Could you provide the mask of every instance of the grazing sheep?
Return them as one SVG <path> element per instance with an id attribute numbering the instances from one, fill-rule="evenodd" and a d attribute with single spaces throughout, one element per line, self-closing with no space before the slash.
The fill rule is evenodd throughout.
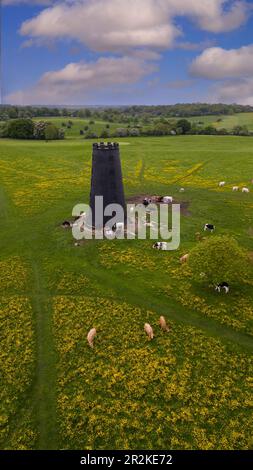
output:
<path id="1" fill-rule="evenodd" d="M 189 254 L 186 254 L 180 258 L 180 261 L 182 264 L 187 262 L 189 258 Z"/>
<path id="2" fill-rule="evenodd" d="M 207 230 L 211 232 L 211 233 L 215 230 L 215 226 L 212 224 L 205 224 L 204 229 L 204 231 L 208 231 Z"/>
<path id="3" fill-rule="evenodd" d="M 222 282 L 224 283 L 221 283 L 215 286 L 215 291 L 219 292 L 220 294 L 222 288 L 223 290 L 224 288 L 225 293 L 228 294 L 230 290 L 230 287 L 228 283 L 226 282 Z"/>
<path id="4" fill-rule="evenodd" d="M 184 188 L 180 188 L 180 192 L 184 192 L 186 190 Z"/>
<path id="5" fill-rule="evenodd" d="M 239 191 L 239 186 L 234 186 L 233 189 L 233 191 Z"/>
<path id="6" fill-rule="evenodd" d="M 161 316 L 159 320 L 159 324 L 162 330 L 166 332 L 169 332 L 170 330 L 170 329 L 167 324 L 165 319 L 164 316 Z"/>
<path id="7" fill-rule="evenodd" d="M 242 193 L 249 193 L 250 191 L 247 187 L 243 187 L 242 189 Z"/>
<path id="8" fill-rule="evenodd" d="M 96 329 L 94 328 L 90 330 L 87 336 L 87 340 L 90 347 L 93 348 L 94 346 L 94 339 L 97 333 Z"/>
<path id="9" fill-rule="evenodd" d="M 226 183 L 227 182 L 223 181 L 219 183 L 219 187 L 224 187 Z"/>
<path id="10" fill-rule="evenodd" d="M 165 196 L 162 198 L 162 202 L 165 204 L 172 204 L 173 202 L 173 197 L 169 196 Z"/>
<path id="11" fill-rule="evenodd" d="M 144 329 L 145 332 L 149 338 L 149 340 L 153 340 L 154 336 L 153 329 L 150 324 L 146 323 L 145 322 Z"/>
<path id="12" fill-rule="evenodd" d="M 168 249 L 167 244 L 166 242 L 157 242 L 153 245 L 153 249 L 161 250 L 166 251 Z"/>
<path id="13" fill-rule="evenodd" d="M 65 221 L 60 225 L 64 228 L 71 228 L 73 224 L 72 223 L 68 221 Z"/>

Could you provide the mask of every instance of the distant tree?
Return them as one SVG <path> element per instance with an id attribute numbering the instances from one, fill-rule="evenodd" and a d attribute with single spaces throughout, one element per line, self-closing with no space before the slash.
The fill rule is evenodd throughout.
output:
<path id="1" fill-rule="evenodd" d="M 218 135 L 229 135 L 229 132 L 226 128 L 222 128 L 217 130 Z"/>
<path id="2" fill-rule="evenodd" d="M 55 125 L 50 123 L 50 124 L 47 125 L 45 131 L 45 139 L 48 140 L 57 140 L 59 137 L 59 133 L 58 129 Z"/>
<path id="3" fill-rule="evenodd" d="M 110 134 L 107 129 L 106 129 L 102 130 L 102 131 L 99 137 L 103 139 L 108 139 L 110 136 Z"/>
<path id="4" fill-rule="evenodd" d="M 186 134 L 186 133 L 190 132 L 191 128 L 191 122 L 185 119 L 180 119 L 179 121 L 178 119 L 176 126 L 177 128 L 181 128 L 182 130 L 182 134 Z"/>
<path id="5" fill-rule="evenodd" d="M 86 135 L 85 134 L 85 139 L 94 139 L 98 138 L 98 136 L 95 132 L 91 131 L 88 131 Z"/>
<path id="6" fill-rule="evenodd" d="M 65 138 L 65 133 L 64 129 L 60 128 L 62 129 L 58 129 L 58 137 L 61 141 L 62 140 Z"/>
<path id="7" fill-rule="evenodd" d="M 202 282 L 216 284 L 222 282 L 234 283 L 240 281 L 240 279 L 246 279 L 249 275 L 249 262 L 247 252 L 239 246 L 236 240 L 228 236 L 213 236 L 195 246 L 190 252 L 189 263 L 194 279 Z"/>
<path id="8" fill-rule="evenodd" d="M 0 123 L 0 138 L 4 138 L 8 136 L 7 130 L 7 126 L 6 123 Z"/>
<path id="9" fill-rule="evenodd" d="M 210 126 L 205 127 L 201 133 L 205 134 L 206 135 L 216 135 L 217 133 L 217 132 L 216 128 L 210 125 Z"/>
<path id="10" fill-rule="evenodd" d="M 232 131 L 233 135 L 242 136 L 247 136 L 249 135 L 249 131 L 247 127 L 248 126 L 238 126 L 234 127 Z"/>
<path id="11" fill-rule="evenodd" d="M 137 128 L 131 128 L 129 131 L 129 135 L 133 137 L 137 137 L 140 136 L 140 130 Z"/>
<path id="12" fill-rule="evenodd" d="M 128 134 L 128 129 L 126 128 L 117 128 L 115 132 L 116 137 L 126 137 Z"/>
<path id="13" fill-rule="evenodd" d="M 32 139 L 33 137 L 34 128 L 34 124 L 32 120 L 28 119 L 17 119 L 8 122 L 7 132 L 7 136 L 10 138 L 17 139 Z"/>
<path id="14" fill-rule="evenodd" d="M 86 118 L 90 118 L 92 114 L 90 110 L 89 109 L 85 109 L 84 111 L 84 115 Z"/>

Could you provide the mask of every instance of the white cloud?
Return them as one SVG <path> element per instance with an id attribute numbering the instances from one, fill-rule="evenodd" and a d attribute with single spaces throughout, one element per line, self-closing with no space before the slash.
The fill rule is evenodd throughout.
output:
<path id="1" fill-rule="evenodd" d="M 236 49 L 226 50 L 218 47 L 208 48 L 196 58 L 191 67 L 191 73 L 196 76 L 211 79 L 220 79 L 232 77 L 243 77 L 253 74 L 253 44 Z"/>
<path id="2" fill-rule="evenodd" d="M 244 79 L 241 79 L 225 81 L 220 85 L 215 87 L 215 95 L 217 100 L 227 103 L 237 103 L 245 105 L 253 105 L 253 78 L 248 78 Z"/>
<path id="3" fill-rule="evenodd" d="M 70 63 L 61 70 L 48 72 L 44 74 L 34 87 L 28 90 L 23 90 L 13 93 L 5 98 L 5 102 L 12 104 L 62 104 L 85 103 L 90 93 L 101 90 L 105 90 L 123 89 L 128 86 L 136 83 L 146 75 L 148 75 L 156 71 L 156 67 L 153 63 L 148 63 L 140 59 L 125 56 L 121 58 L 101 58 L 94 62 L 88 62 Z"/>
<path id="4" fill-rule="evenodd" d="M 52 39 L 67 38 L 78 40 L 93 50 L 100 51 L 114 51 L 137 47 L 168 48 L 173 46 L 175 39 L 182 34 L 180 30 L 174 23 L 177 16 L 186 16 L 194 19 L 201 28 L 207 31 L 214 32 L 230 31 L 239 27 L 247 19 L 247 4 L 242 0 L 112 0 L 66 0 L 44 10 L 35 17 L 24 22 L 21 27 L 21 35 L 35 37 L 44 37 Z"/>
<path id="5" fill-rule="evenodd" d="M 216 47 L 207 49 L 195 59 L 190 69 L 194 76 L 216 81 L 215 86 L 211 90 L 213 97 L 212 101 L 218 101 L 230 103 L 235 102 L 242 104 L 249 104 L 253 105 L 253 44 L 239 48 L 227 50 Z"/>

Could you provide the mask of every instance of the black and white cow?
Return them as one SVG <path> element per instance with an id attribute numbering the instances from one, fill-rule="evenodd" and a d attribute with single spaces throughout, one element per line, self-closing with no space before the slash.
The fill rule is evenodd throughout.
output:
<path id="1" fill-rule="evenodd" d="M 211 233 L 215 230 L 215 226 L 212 224 L 205 224 L 204 229 L 204 231 L 210 231 Z"/>
<path id="2" fill-rule="evenodd" d="M 225 292 L 227 294 L 228 294 L 230 290 L 230 287 L 228 283 L 226 282 L 222 282 L 224 283 L 217 284 L 215 287 L 215 291 L 216 291 L 220 293 L 223 288 Z"/>

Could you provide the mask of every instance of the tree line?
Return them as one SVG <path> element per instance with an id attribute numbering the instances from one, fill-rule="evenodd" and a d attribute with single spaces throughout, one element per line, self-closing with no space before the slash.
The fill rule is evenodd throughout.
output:
<path id="1" fill-rule="evenodd" d="M 86 119 L 92 118 L 110 122 L 116 122 L 125 124 L 140 120 L 147 124 L 154 118 L 164 117 L 185 118 L 197 116 L 220 115 L 232 115 L 236 113 L 253 112 L 253 106 L 233 104 L 225 104 L 219 103 L 215 104 L 203 103 L 190 103 L 169 105 L 147 106 L 130 106 L 108 107 L 57 107 L 35 106 L 20 106 L 0 105 L 0 121 L 6 121 L 10 119 L 16 119 L 21 118 L 30 119 L 38 117 L 44 118 L 49 117 L 64 117 L 69 118 L 74 117 Z"/>

